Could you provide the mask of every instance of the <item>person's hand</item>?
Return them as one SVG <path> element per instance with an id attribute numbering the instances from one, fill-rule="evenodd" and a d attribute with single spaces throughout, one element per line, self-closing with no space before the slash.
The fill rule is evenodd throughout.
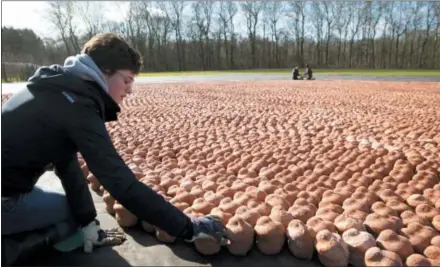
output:
<path id="1" fill-rule="evenodd" d="M 100 224 L 98 220 L 91 221 L 91 223 L 84 227 L 82 229 L 84 236 L 84 252 L 88 253 L 92 253 L 94 247 L 110 245 L 119 245 L 123 243 L 126 239 L 125 234 L 118 229 L 114 228 L 107 230 L 103 230 L 100 228 Z"/>
<path id="2" fill-rule="evenodd" d="M 222 245 L 226 245 L 230 243 L 226 235 L 226 228 L 224 224 L 218 216 L 212 215 L 208 215 L 201 217 L 191 217 L 192 224 L 193 230 L 193 238 L 190 240 L 185 240 L 188 242 L 193 242 L 198 239 L 213 239 Z"/>

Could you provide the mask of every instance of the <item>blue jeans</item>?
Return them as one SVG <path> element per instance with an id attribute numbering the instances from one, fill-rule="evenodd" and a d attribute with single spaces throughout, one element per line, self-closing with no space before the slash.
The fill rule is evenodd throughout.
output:
<path id="1" fill-rule="evenodd" d="M 2 214 L 1 227 L 1 236 L 41 229 L 50 226 L 58 226 L 60 236 L 66 237 L 75 232 L 78 228 L 72 217 L 68 203 L 65 194 L 46 188 L 37 185 L 31 192 L 17 196 L 12 198 L 2 199 L 1 216 Z"/>

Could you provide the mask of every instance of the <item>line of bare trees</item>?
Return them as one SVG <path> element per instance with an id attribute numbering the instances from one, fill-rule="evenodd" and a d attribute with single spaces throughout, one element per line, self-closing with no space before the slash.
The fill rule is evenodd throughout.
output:
<path id="1" fill-rule="evenodd" d="M 107 4 L 103 2 L 83 2 L 61 1 L 51 2 L 46 15 L 58 32 L 59 40 L 44 40 L 46 61 L 61 62 L 68 55 L 77 53 L 85 41 L 99 32 L 109 31 L 118 33 L 130 42 L 144 57 L 144 71 L 238 69 L 261 68 L 290 68 L 296 65 L 303 66 L 307 63 L 316 68 L 440 68 L 440 2 L 398 1 L 324 1 L 320 2 L 284 1 L 177 1 L 130 1 L 124 20 L 118 23 L 104 17 L 102 10 Z M 78 20 L 83 23 L 85 29 L 78 29 Z"/>

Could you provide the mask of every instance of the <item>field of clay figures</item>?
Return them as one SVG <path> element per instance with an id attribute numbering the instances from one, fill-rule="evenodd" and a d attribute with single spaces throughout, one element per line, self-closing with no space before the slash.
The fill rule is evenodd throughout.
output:
<path id="1" fill-rule="evenodd" d="M 194 216 L 215 214 L 225 222 L 231 243 L 226 249 L 233 255 L 245 256 L 253 247 L 268 255 L 277 255 L 285 245 L 293 255 L 299 259 L 310 260 L 316 255 L 323 266 L 440 266 L 440 83 L 418 82 L 330 81 L 297 82 L 287 81 L 264 81 L 258 82 L 235 82 L 138 85 L 135 92 L 124 101 L 118 121 L 107 125 L 115 146 L 140 181 L 151 187 L 166 199 L 187 214 Z M 156 236 L 158 241 L 172 243 L 175 238 L 146 222 L 140 222 L 102 188 L 79 154 L 79 160 L 92 190 L 101 191 L 109 213 L 113 215 L 122 227 L 143 227 L 145 231 Z M 220 252 L 219 245 L 211 241 L 195 242 L 195 249 L 202 254 L 211 255 Z"/>

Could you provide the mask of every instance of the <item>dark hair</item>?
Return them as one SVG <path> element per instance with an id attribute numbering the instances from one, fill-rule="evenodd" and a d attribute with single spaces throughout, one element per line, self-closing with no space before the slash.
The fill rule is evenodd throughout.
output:
<path id="1" fill-rule="evenodd" d="M 124 39 L 117 35 L 112 33 L 103 33 L 96 35 L 86 42 L 81 52 L 89 55 L 103 72 L 109 75 L 114 74 L 117 70 L 124 69 L 131 70 L 135 75 L 139 74 L 142 63 L 142 59 L 138 51 L 132 48 Z"/>

